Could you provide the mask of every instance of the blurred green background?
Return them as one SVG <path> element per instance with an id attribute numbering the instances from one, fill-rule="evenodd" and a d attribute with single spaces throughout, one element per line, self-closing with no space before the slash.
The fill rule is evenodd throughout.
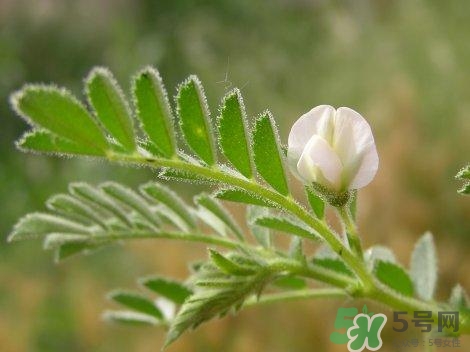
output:
<path id="1" fill-rule="evenodd" d="M 362 113 L 370 122 L 374 131 L 381 161 L 378 175 L 372 184 L 360 193 L 359 218 L 366 245 L 380 243 L 391 246 L 406 266 L 414 241 L 427 229 L 434 233 L 438 247 L 441 277 L 437 297 L 445 299 L 456 280 L 470 290 L 470 256 L 470 199 L 457 196 L 453 174 L 470 159 L 470 2 L 463 0 L 447 1 L 371 0 L 329 1 L 325 0 L 221 1 L 44 0 L 40 1 L 0 0 L 0 192 L 2 241 L 0 245 L 0 351 L 136 351 L 158 351 L 165 335 L 158 328 L 127 329 L 103 324 L 99 318 L 101 310 L 111 305 L 104 299 L 105 292 L 116 287 L 134 287 L 136 277 L 159 272 L 185 278 L 185 262 L 206 255 L 203 247 L 164 242 L 131 244 L 107 249 L 96 255 L 74 258 L 58 265 L 54 264 L 49 253 L 42 252 L 39 242 L 6 244 L 5 239 L 16 219 L 28 211 L 40 210 L 49 195 L 65 191 L 69 181 L 85 180 L 96 183 L 110 179 L 134 185 L 155 177 L 152 172 L 85 160 L 59 160 L 51 157 L 26 155 L 15 150 L 14 141 L 26 128 L 25 123 L 12 114 L 7 96 L 26 82 L 55 82 L 81 94 L 83 78 L 93 65 L 109 66 L 128 92 L 130 74 L 149 64 L 158 67 L 172 96 L 176 84 L 192 73 L 198 74 L 205 86 L 211 108 L 215 115 L 220 97 L 233 86 L 241 87 L 250 117 L 269 107 L 279 124 L 282 138 L 286 142 L 289 127 L 295 119 L 315 105 L 349 106 Z M 295 303 L 246 310 L 237 316 L 211 322 L 182 338 L 169 351 L 346 351 L 345 346 L 334 346 L 329 340 L 337 307 L 353 303 L 332 301 Z M 391 345 L 400 335 L 390 333 L 388 324 L 383 351 L 399 351 Z M 470 341 L 462 339 L 463 349 L 469 349 Z M 184 191 L 195 192 L 194 188 L 185 186 Z"/>

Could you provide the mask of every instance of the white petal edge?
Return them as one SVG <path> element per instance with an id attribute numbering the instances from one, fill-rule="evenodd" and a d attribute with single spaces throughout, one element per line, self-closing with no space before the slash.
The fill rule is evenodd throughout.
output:
<path id="1" fill-rule="evenodd" d="M 308 112 L 304 114 L 293 124 L 288 137 L 288 152 L 292 159 L 296 159 L 297 162 L 307 144 L 313 135 L 317 134 L 319 129 L 319 123 L 321 120 L 334 115 L 336 111 L 332 106 L 326 105 L 321 105 L 315 107 Z"/>
<path id="2" fill-rule="evenodd" d="M 350 162 L 354 162 L 357 156 L 363 153 L 371 144 L 375 144 L 371 128 L 365 118 L 360 114 L 354 110 L 346 107 L 340 107 L 336 112 L 334 125 L 335 125 L 334 137 L 332 141 L 332 146 L 339 156 L 345 168 Z"/>
<path id="3" fill-rule="evenodd" d="M 379 163 L 379 159 L 375 144 L 373 144 L 366 150 L 364 154 L 359 168 L 356 174 L 352 180 L 348 188 L 351 189 L 356 189 L 363 188 L 371 182 L 375 176 L 377 172 Z"/>

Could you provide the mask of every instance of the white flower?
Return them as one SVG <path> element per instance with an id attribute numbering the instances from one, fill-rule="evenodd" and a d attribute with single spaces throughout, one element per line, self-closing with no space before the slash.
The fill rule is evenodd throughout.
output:
<path id="1" fill-rule="evenodd" d="M 362 188 L 371 182 L 377 172 L 379 160 L 371 128 L 365 119 L 358 112 L 346 107 L 334 108 L 328 105 L 319 105 L 300 117 L 293 125 L 288 138 L 288 162 L 294 174 L 305 183 L 317 183 L 335 192 L 340 192 L 352 189 Z"/>

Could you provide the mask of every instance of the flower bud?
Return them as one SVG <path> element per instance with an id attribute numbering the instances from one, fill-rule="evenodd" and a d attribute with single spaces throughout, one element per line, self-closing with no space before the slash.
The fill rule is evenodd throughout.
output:
<path id="1" fill-rule="evenodd" d="M 315 189 L 322 188 L 336 194 L 345 194 L 350 190 L 362 188 L 371 182 L 377 172 L 379 160 L 371 128 L 365 119 L 358 112 L 346 107 L 341 107 L 337 109 L 327 105 L 319 105 L 300 117 L 293 125 L 288 138 L 288 151 L 287 156 L 290 167 L 296 177 L 306 184 L 316 185 Z"/>

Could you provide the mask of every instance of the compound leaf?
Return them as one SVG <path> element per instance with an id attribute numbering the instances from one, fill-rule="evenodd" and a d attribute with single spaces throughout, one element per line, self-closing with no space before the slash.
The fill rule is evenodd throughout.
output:
<path id="1" fill-rule="evenodd" d="M 165 348 L 181 336 L 186 330 L 196 327 L 206 321 L 218 316 L 223 316 L 232 310 L 236 311 L 240 308 L 248 296 L 259 293 L 269 280 L 271 275 L 269 272 L 262 270 L 253 275 L 230 277 L 223 273 L 215 271 L 211 268 L 205 269 L 205 266 L 198 271 L 199 280 L 195 281 L 197 286 L 200 281 L 204 285 L 199 285 L 199 289 L 185 301 L 175 318 L 171 322 L 165 343 Z M 209 278 L 205 278 L 205 274 L 209 276 Z M 204 273 L 206 269 L 208 272 Z"/>

